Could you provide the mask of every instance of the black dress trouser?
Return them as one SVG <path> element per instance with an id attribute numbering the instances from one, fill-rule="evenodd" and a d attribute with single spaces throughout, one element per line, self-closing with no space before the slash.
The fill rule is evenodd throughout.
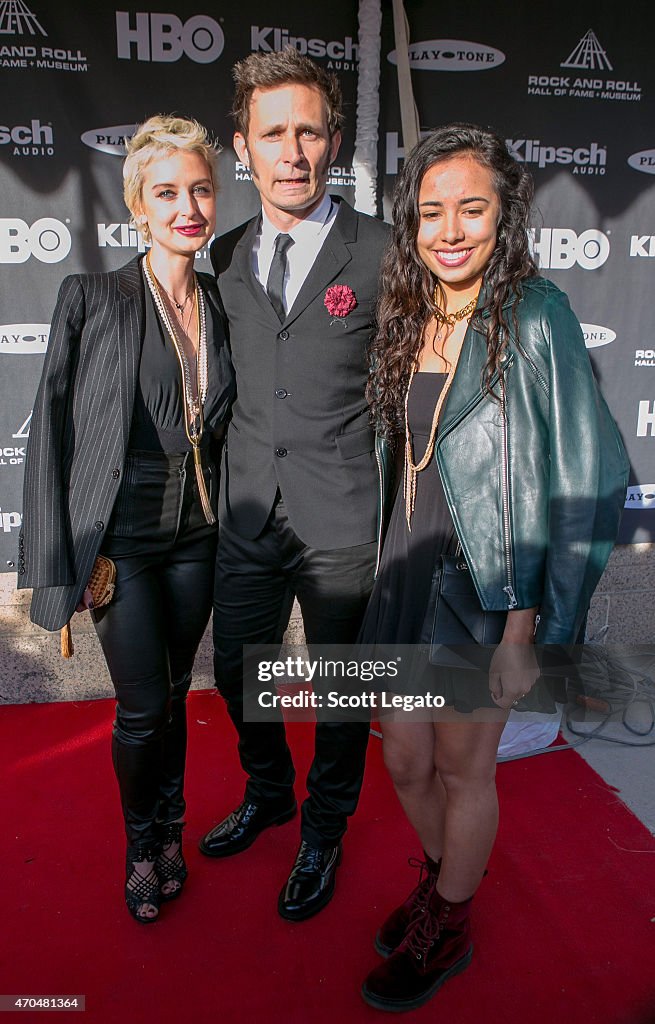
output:
<path id="1" fill-rule="evenodd" d="M 376 542 L 342 549 L 320 550 L 307 547 L 290 526 L 283 501 L 278 500 L 261 535 L 248 541 L 221 525 L 216 568 L 213 621 L 215 678 L 239 737 L 239 757 L 247 775 L 246 800 L 287 807 L 292 800 L 295 774 L 282 720 L 264 723 L 243 721 L 243 644 L 281 645 L 295 595 L 300 603 L 307 645 L 318 644 L 352 644 L 356 639 L 373 583 L 377 550 Z M 347 819 L 356 809 L 362 782 L 369 728 L 366 722 L 316 722 L 315 754 L 306 783 L 309 795 L 302 808 L 301 836 L 311 845 L 322 849 L 335 845 L 346 831 Z"/>
<path id="2" fill-rule="evenodd" d="M 145 845 L 156 839 L 157 824 L 176 820 L 185 813 L 184 778 L 187 739 L 186 704 L 194 658 L 211 610 L 217 529 L 207 525 L 199 503 L 192 456 L 134 452 L 128 455 L 124 479 L 101 551 L 117 563 L 116 593 L 110 604 L 92 614 L 116 693 L 117 703 L 112 742 L 113 761 L 120 792 L 128 843 Z M 210 487 L 213 482 L 213 468 L 205 473 Z"/>

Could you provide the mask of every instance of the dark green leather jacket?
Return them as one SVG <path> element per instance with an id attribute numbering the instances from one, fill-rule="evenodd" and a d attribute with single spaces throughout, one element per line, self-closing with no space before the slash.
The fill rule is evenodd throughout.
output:
<path id="1" fill-rule="evenodd" d="M 523 282 L 523 295 L 518 305 L 518 343 L 512 329 L 505 358 L 504 386 L 495 380 L 494 392 L 504 395 L 504 405 L 482 393 L 481 376 L 486 360 L 486 339 L 469 325 L 453 382 L 442 413 L 434 450 L 451 514 L 484 610 L 538 607 L 540 618 L 535 640 L 540 643 L 573 644 L 614 544 L 625 497 L 629 466 L 618 430 L 594 379 L 582 332 L 564 293 L 549 281 L 536 277 Z M 387 507 L 391 487 L 390 454 L 386 442 L 377 439 L 381 509 Z"/>

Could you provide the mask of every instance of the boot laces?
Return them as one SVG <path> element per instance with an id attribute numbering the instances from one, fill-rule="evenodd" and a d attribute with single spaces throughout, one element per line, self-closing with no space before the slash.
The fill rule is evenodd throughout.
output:
<path id="1" fill-rule="evenodd" d="M 410 915 L 409 921 L 410 927 L 417 919 L 425 914 L 430 898 L 434 890 L 436 883 L 436 877 L 430 869 L 429 863 L 412 857 L 408 859 L 408 864 L 412 867 L 419 869 L 419 880 L 417 885 L 411 895 L 414 902 Z"/>
<path id="2" fill-rule="evenodd" d="M 430 950 L 438 940 L 447 918 L 449 907 L 445 907 L 438 913 L 431 912 L 428 903 L 424 912 L 417 916 L 407 932 L 404 944 L 407 951 L 418 960 L 425 964 Z"/>

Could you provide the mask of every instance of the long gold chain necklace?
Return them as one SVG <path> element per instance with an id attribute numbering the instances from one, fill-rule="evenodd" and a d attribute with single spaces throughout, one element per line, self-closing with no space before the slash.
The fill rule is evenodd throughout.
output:
<path id="1" fill-rule="evenodd" d="M 192 447 L 197 484 L 201 504 L 206 521 L 210 524 L 216 523 L 205 483 L 202 464 L 201 443 L 204 431 L 204 416 L 203 412 L 208 386 L 208 363 L 205 302 L 203 294 L 194 275 L 194 288 L 195 304 L 198 308 L 196 363 L 197 395 L 193 393 L 191 372 L 188 360 L 164 301 L 160 284 L 153 272 L 148 252 L 144 265 L 146 279 L 158 313 L 170 337 L 179 362 L 183 388 L 183 402 L 185 429 L 188 440 Z"/>
<path id="2" fill-rule="evenodd" d="M 408 528 L 411 533 L 411 521 L 415 505 L 418 473 L 427 467 L 433 455 L 436 439 L 439 418 L 453 381 L 462 347 L 461 345 L 455 358 L 449 365 L 447 378 L 435 405 L 428 441 L 424 454 L 418 463 L 414 463 L 413 440 L 409 426 L 408 407 L 409 394 L 416 369 L 412 367 L 404 402 L 405 420 L 405 452 L 404 485 L 405 511 Z M 466 306 L 452 314 L 439 314 L 438 319 L 452 327 L 456 321 L 470 318 L 477 304 L 477 294 Z"/>

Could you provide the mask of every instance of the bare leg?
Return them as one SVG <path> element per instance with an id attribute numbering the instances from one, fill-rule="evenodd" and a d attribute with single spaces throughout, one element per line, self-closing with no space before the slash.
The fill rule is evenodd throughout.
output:
<path id="1" fill-rule="evenodd" d="M 417 833 L 425 852 L 435 861 L 441 858 L 443 851 L 446 799 L 446 793 L 435 766 L 435 731 L 432 723 L 413 721 L 404 716 L 396 720 L 387 719 L 382 723 L 384 759 L 403 809 Z"/>
<path id="2" fill-rule="evenodd" d="M 496 756 L 501 734 L 505 724 L 504 720 L 493 722 L 435 722 L 435 764 L 446 793 L 446 807 L 442 866 L 439 881 L 439 891 L 444 898 L 453 902 L 465 901 L 474 894 L 481 881 L 496 836 L 498 821 L 498 804 L 495 780 Z"/>

